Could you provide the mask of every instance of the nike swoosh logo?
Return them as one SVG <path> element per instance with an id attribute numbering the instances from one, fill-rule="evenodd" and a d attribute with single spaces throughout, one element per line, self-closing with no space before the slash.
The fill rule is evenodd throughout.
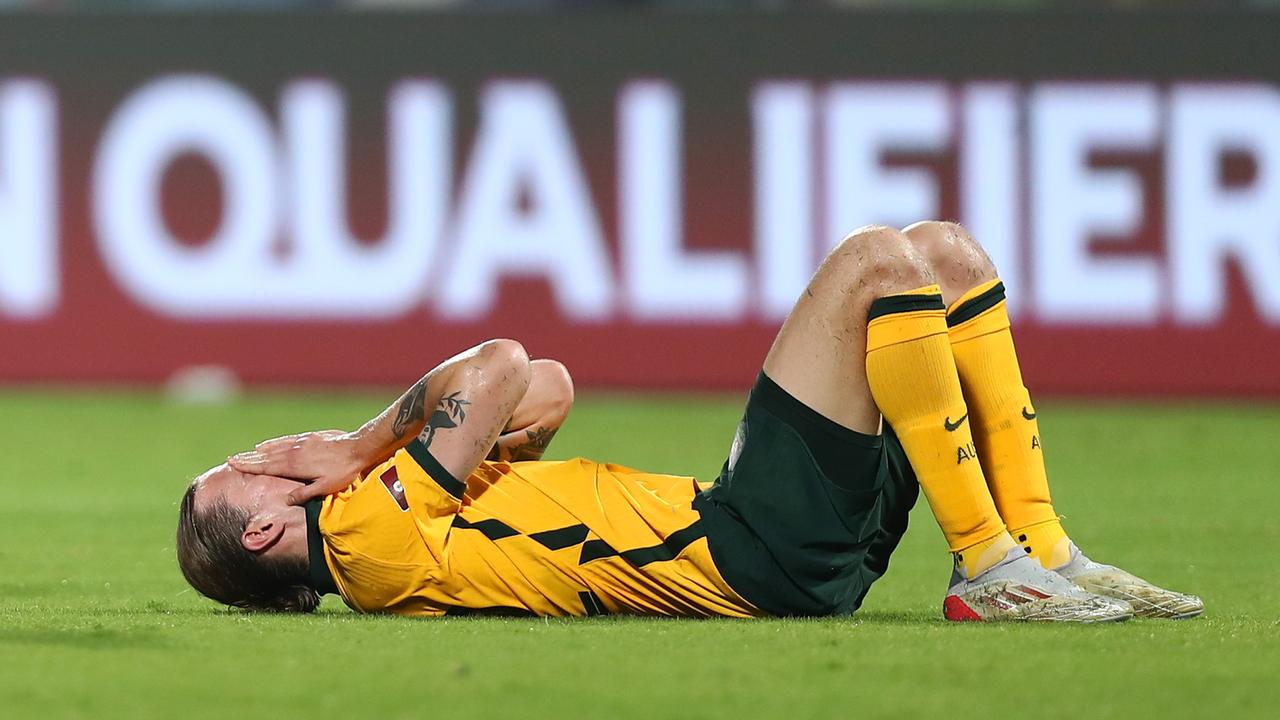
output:
<path id="1" fill-rule="evenodd" d="M 967 412 L 961 416 L 953 423 L 950 421 L 949 416 L 944 418 L 944 427 L 948 432 L 952 432 L 959 428 L 966 420 L 968 416 Z"/>
<path id="2" fill-rule="evenodd" d="M 1031 420 L 1036 418 L 1036 412 L 1028 412 L 1028 409 L 1024 406 L 1022 410 L 1022 416 L 1027 420 Z"/>

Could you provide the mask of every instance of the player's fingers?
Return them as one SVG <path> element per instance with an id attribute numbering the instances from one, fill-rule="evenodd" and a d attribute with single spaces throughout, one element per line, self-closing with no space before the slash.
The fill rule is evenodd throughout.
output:
<path id="1" fill-rule="evenodd" d="M 238 453 L 227 457 L 227 464 L 238 471 L 245 472 L 249 472 L 259 469 L 265 461 L 265 456 L 258 452 L 254 451 Z"/>
<path id="2" fill-rule="evenodd" d="M 325 478 L 306 485 L 299 486 L 292 491 L 288 498 L 288 505 L 302 505 L 312 499 L 330 494 L 341 489 L 344 485 L 341 479 Z"/>
<path id="3" fill-rule="evenodd" d="M 296 506 L 304 504 L 315 496 L 312 492 L 313 485 L 304 485 L 292 491 L 288 497 L 287 502 L 289 505 Z"/>
<path id="4" fill-rule="evenodd" d="M 304 434 L 292 434 L 271 439 L 260 442 L 255 446 L 255 450 L 262 452 L 270 452 L 296 445 L 302 438 Z"/>
<path id="5" fill-rule="evenodd" d="M 227 458 L 228 465 L 241 472 L 265 475 L 274 475 L 284 477 L 298 477 L 298 473 L 292 460 L 292 456 L 288 450 L 271 452 L 251 451 L 237 454 Z"/>

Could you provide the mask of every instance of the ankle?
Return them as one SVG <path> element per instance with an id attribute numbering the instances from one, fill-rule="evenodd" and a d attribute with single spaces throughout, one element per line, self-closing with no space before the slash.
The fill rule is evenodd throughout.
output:
<path id="1" fill-rule="evenodd" d="M 996 535 L 955 552 L 954 556 L 957 570 L 968 580 L 972 580 L 1004 560 L 1011 550 L 1017 547 L 1017 544 L 1007 531 L 1003 531 Z"/>
<path id="2" fill-rule="evenodd" d="M 1038 561 L 1047 570 L 1055 570 L 1064 566 L 1070 561 L 1070 540 L 1062 526 L 1058 517 L 1009 530 L 1011 534 L 1027 555 Z"/>

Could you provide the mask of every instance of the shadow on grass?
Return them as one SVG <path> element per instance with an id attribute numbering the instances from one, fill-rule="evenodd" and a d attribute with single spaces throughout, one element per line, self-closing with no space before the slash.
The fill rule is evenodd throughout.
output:
<path id="1" fill-rule="evenodd" d="M 882 625 L 942 626 L 949 625 L 938 613 L 915 610 L 860 610 L 846 619 L 855 622 Z"/>
<path id="2" fill-rule="evenodd" d="M 935 611 L 918 609 L 904 610 L 864 609 L 847 616 L 778 618 L 688 618 L 629 615 L 604 615 L 587 618 L 484 615 L 459 615 L 440 618 L 426 617 L 404 617 L 387 614 L 363 614 L 349 611 L 342 606 L 328 606 L 312 614 L 261 612 L 252 612 L 210 604 L 192 605 L 185 603 L 175 605 L 163 600 L 153 600 L 125 606 L 105 607 L 30 604 L 24 607 L 10 607 L 6 613 L 10 622 L 20 617 L 37 623 L 55 618 L 110 619 L 135 619 L 140 620 L 170 618 L 186 621 L 236 622 L 243 621 L 270 623 L 330 624 L 336 623 L 353 625 L 384 624 L 446 623 L 457 626 L 495 626 L 565 625 L 604 626 L 622 624 L 784 624 L 847 625 L 852 626 L 947 627 L 955 624 L 945 622 Z M 13 641 L 12 631 L 0 631 L 0 642 Z"/>
<path id="3" fill-rule="evenodd" d="M 295 618 L 303 621 L 357 623 L 447 623 L 455 625 L 491 626 L 496 625 L 588 625 L 603 626 L 621 624 L 696 624 L 701 625 L 724 624 L 842 624 L 857 625 L 932 626 L 941 627 L 954 625 L 945 621 L 937 614 L 920 610 L 909 611 L 861 610 L 852 615 L 819 617 L 761 618 L 734 618 L 724 617 L 700 618 L 633 615 L 626 614 L 593 616 L 588 618 L 576 617 L 544 617 L 489 615 L 452 615 L 441 618 L 429 617 L 404 617 L 387 614 L 365 614 L 350 612 L 341 608 L 329 608 L 310 615 L 279 613 L 248 612 L 230 608 L 212 608 L 207 610 L 187 609 L 172 612 L 181 615 L 229 618 Z"/>

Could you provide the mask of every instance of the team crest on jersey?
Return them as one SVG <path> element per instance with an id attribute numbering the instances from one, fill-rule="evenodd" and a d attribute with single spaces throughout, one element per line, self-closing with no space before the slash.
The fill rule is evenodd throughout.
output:
<path id="1" fill-rule="evenodd" d="M 381 482 L 402 511 L 408 511 L 408 505 L 403 486 L 398 477 L 396 469 L 393 465 L 380 475 Z"/>

